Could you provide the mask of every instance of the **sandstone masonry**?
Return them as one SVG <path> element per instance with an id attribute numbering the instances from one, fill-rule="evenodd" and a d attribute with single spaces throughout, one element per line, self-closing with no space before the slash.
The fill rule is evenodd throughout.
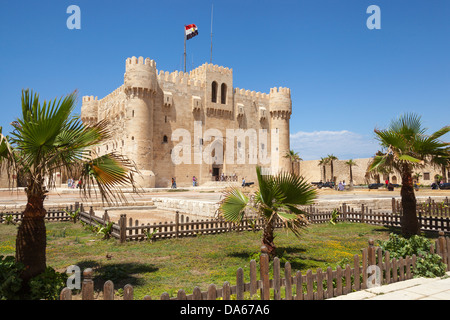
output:
<path id="1" fill-rule="evenodd" d="M 114 151 L 124 154 L 135 162 L 142 175 L 138 183 L 143 187 L 167 187 L 171 185 L 171 179 L 175 178 L 179 186 L 192 184 L 193 175 L 200 184 L 219 179 L 222 175 L 229 176 L 240 182 L 244 177 L 247 182 L 256 180 L 255 166 L 259 165 L 272 173 L 290 169 L 290 160 L 284 157 L 290 148 L 289 135 L 289 122 L 292 110 L 290 88 L 272 88 L 269 93 L 256 92 L 233 87 L 233 71 L 229 68 L 206 63 L 187 73 L 177 71 L 173 72 L 157 71 L 155 60 L 134 57 L 126 59 L 124 81 L 121 86 L 102 99 L 92 96 L 83 96 L 81 118 L 84 123 L 92 124 L 107 118 L 113 137 L 93 150 L 99 155 Z M 190 134 L 190 141 L 183 141 L 185 148 L 176 148 L 182 139 L 172 134 L 177 130 L 183 129 Z M 174 163 L 172 154 L 174 151 L 193 160 L 189 163 Z M 196 162 L 194 158 L 198 150 L 214 159 L 211 164 L 206 161 Z M 216 161 L 218 149 L 223 155 L 223 161 Z M 232 130 L 237 135 L 229 137 L 227 130 Z M 195 130 L 200 123 L 201 135 Z M 217 139 L 217 133 L 221 133 L 224 139 Z M 254 162 L 255 152 L 258 159 Z M 263 153 L 267 157 L 259 157 Z M 262 163 L 261 158 L 267 159 Z"/>

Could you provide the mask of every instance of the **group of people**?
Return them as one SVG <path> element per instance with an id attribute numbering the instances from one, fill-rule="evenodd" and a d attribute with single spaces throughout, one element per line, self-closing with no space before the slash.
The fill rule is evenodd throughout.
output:
<path id="1" fill-rule="evenodd" d="M 238 181 L 236 173 L 235 173 L 232 175 L 227 175 L 223 173 L 221 175 L 216 177 L 216 180 L 219 181 Z"/>
<path id="2" fill-rule="evenodd" d="M 345 185 L 345 181 L 346 180 L 342 181 L 339 182 L 337 190 L 340 191 L 344 191 L 345 189 L 346 183 Z"/>
<path id="3" fill-rule="evenodd" d="M 175 178 L 172 177 L 172 181 L 171 188 L 173 189 L 177 188 L 176 182 Z M 192 181 L 193 181 L 193 185 L 194 187 L 198 185 L 197 179 L 194 175 Z"/>
<path id="4" fill-rule="evenodd" d="M 82 179 L 80 178 L 76 183 L 75 180 L 73 178 L 69 178 L 68 181 L 68 188 L 72 189 L 76 187 L 77 188 L 81 188 L 82 184 Z"/>

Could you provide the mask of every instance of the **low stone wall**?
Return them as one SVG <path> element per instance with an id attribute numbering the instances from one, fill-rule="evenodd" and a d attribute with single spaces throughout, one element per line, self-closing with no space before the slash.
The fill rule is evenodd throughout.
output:
<path id="1" fill-rule="evenodd" d="M 315 203 L 314 207 L 322 211 L 327 211 L 332 210 L 341 206 L 345 203 L 349 208 L 360 209 L 362 204 L 367 208 L 372 210 L 374 212 L 388 212 L 392 211 L 392 197 L 386 198 L 373 199 L 373 198 L 350 199 L 330 200 L 319 200 Z M 432 198 L 435 202 L 444 201 L 447 196 L 433 196 Z M 416 196 L 417 202 L 425 202 L 429 197 L 427 196 Z M 401 197 L 394 197 L 396 199 L 400 201 Z"/>
<path id="2" fill-rule="evenodd" d="M 212 218 L 216 216 L 216 211 L 219 206 L 217 203 L 213 202 L 194 200 L 179 199 L 159 197 L 157 198 L 153 198 L 153 202 L 156 207 L 161 210 L 174 211 L 179 211 L 180 214 L 186 214 L 190 216 L 197 216 L 201 217 Z"/>

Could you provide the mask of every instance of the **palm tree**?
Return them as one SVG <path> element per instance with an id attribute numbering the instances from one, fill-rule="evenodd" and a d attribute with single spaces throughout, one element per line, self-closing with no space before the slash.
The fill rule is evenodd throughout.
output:
<path id="1" fill-rule="evenodd" d="M 420 229 L 416 213 L 416 201 L 413 184 L 413 170 L 431 162 L 437 157 L 444 157 L 449 155 L 445 151 L 449 144 L 438 139 L 450 131 L 450 126 L 446 126 L 435 132 L 430 135 L 426 135 L 426 129 L 422 127 L 421 117 L 413 113 L 403 115 L 392 121 L 388 129 L 382 130 L 374 129 L 376 136 L 385 152 L 375 157 L 370 166 L 370 170 L 375 170 L 381 167 L 388 167 L 397 171 L 401 175 L 402 181 L 401 193 L 403 214 L 401 220 L 403 236 L 408 237 L 418 234 Z"/>
<path id="2" fill-rule="evenodd" d="M 354 187 L 353 186 L 353 179 L 352 168 L 353 166 L 357 166 L 357 163 L 352 159 L 349 160 L 344 163 L 349 166 L 350 180 L 350 188 Z"/>
<path id="3" fill-rule="evenodd" d="M 298 153 L 291 149 L 288 153 L 287 151 L 284 157 L 287 158 L 289 158 L 291 163 L 291 173 L 294 174 L 294 163 L 298 162 L 302 160 L 303 160 L 298 154 Z"/>
<path id="4" fill-rule="evenodd" d="M 318 164 L 318 166 L 323 166 L 323 182 L 326 182 L 326 166 L 329 162 L 329 160 L 330 159 L 321 157 L 321 159 Z"/>
<path id="5" fill-rule="evenodd" d="M 422 176 L 422 174 L 418 172 L 416 173 L 415 174 L 414 172 L 413 177 L 417 184 L 418 182 L 419 184 L 419 181 Z"/>
<path id="6" fill-rule="evenodd" d="M 226 220 L 236 223 L 240 223 L 244 219 L 246 215 L 253 212 L 262 217 L 264 222 L 262 243 L 267 247 L 270 256 L 274 258 L 276 249 L 274 242 L 274 222 L 279 218 L 296 236 L 300 235 L 300 229 L 307 225 L 306 212 L 296 206 L 312 204 L 316 196 L 316 191 L 303 177 L 294 174 L 283 172 L 276 175 L 262 175 L 260 166 L 256 168 L 259 186 L 259 190 L 253 195 L 249 197 L 242 193 L 238 188 L 234 188 L 227 192 L 219 207 L 218 213 Z"/>
<path id="7" fill-rule="evenodd" d="M 366 178 L 372 178 L 376 180 L 376 183 L 380 183 L 380 175 L 384 176 L 388 176 L 393 173 L 392 157 L 387 157 L 385 162 L 384 165 L 376 167 L 377 168 L 372 168 L 372 166 L 374 162 L 377 157 L 384 156 L 385 152 L 378 150 L 375 155 L 369 163 L 368 163 L 366 171 Z M 369 183 L 369 181 L 366 182 Z"/>
<path id="8" fill-rule="evenodd" d="M 333 165 L 333 161 L 338 160 L 338 158 L 332 154 L 327 156 L 328 162 L 330 163 L 331 175 L 331 181 L 332 181 L 334 185 L 336 185 L 335 183 L 334 170 Z"/>
<path id="9" fill-rule="evenodd" d="M 13 129 L 9 138 L 1 135 L 0 154 L 0 162 L 7 164 L 8 176 L 20 174 L 26 178 L 27 184 L 25 190 L 27 198 L 27 202 L 16 238 L 16 261 L 21 263 L 25 266 L 25 270 L 21 275 L 23 282 L 23 295 L 28 291 L 27 282 L 33 277 L 45 271 L 46 265 L 46 231 L 45 222 L 46 210 L 43 204 L 49 189 L 55 186 L 54 176 L 65 169 L 69 172 L 75 168 L 80 169 L 82 182 L 86 182 L 82 190 L 86 193 L 86 185 L 96 184 L 103 199 L 109 202 L 117 197 L 125 198 L 120 191 L 121 186 L 134 185 L 133 175 L 136 171 L 132 163 L 123 156 L 113 153 L 97 157 L 89 149 L 110 137 L 105 121 L 92 126 L 84 126 L 79 117 L 70 115 L 74 109 L 76 100 L 76 92 L 58 100 L 40 103 L 38 95 L 25 89 L 22 93 L 22 116 L 12 123 Z"/>
<path id="10" fill-rule="evenodd" d="M 432 162 L 435 167 L 439 167 L 441 169 L 442 173 L 442 180 L 444 183 L 447 182 L 447 168 L 450 164 L 450 148 L 446 148 L 446 155 L 442 156 L 439 156 L 432 159 Z"/>

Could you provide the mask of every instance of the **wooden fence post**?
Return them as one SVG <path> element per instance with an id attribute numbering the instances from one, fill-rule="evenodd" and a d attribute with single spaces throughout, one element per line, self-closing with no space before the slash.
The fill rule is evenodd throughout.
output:
<path id="1" fill-rule="evenodd" d="M 104 300 L 114 300 L 114 285 L 112 281 L 110 280 L 109 280 L 104 283 L 104 284 L 103 290 Z"/>
<path id="2" fill-rule="evenodd" d="M 278 257 L 275 257 L 273 261 L 273 280 L 274 296 L 274 300 L 281 300 L 281 278 L 280 265 L 280 261 Z"/>
<path id="3" fill-rule="evenodd" d="M 133 287 L 129 284 L 128 284 L 124 286 L 123 296 L 123 300 L 133 300 L 134 296 L 134 292 Z"/>
<path id="4" fill-rule="evenodd" d="M 244 292 L 245 288 L 244 277 L 244 273 L 242 268 L 238 268 L 236 276 L 236 300 L 244 300 Z"/>
<path id="5" fill-rule="evenodd" d="M 92 279 L 93 277 L 93 270 L 90 268 L 88 268 L 83 271 L 82 293 L 82 300 L 94 300 L 94 283 Z"/>
<path id="6" fill-rule="evenodd" d="M 175 237 L 178 238 L 179 236 L 179 211 L 176 211 L 175 218 Z"/>
<path id="7" fill-rule="evenodd" d="M 225 300 L 230 300 L 231 298 L 231 287 L 229 282 L 227 281 L 225 281 L 222 288 L 222 299 Z"/>
<path id="8" fill-rule="evenodd" d="M 252 296 L 256 294 L 257 290 L 257 272 L 256 261 L 252 259 L 250 262 L 250 296 Z"/>
<path id="9" fill-rule="evenodd" d="M 260 290 L 261 296 L 261 300 L 270 300 L 270 291 L 269 270 L 269 259 L 267 247 L 263 246 L 261 247 L 260 262 L 260 278 L 262 282 L 262 286 Z"/>
<path id="10" fill-rule="evenodd" d="M 72 290 L 67 287 L 66 287 L 61 291 L 60 296 L 60 300 L 72 300 Z"/>
<path id="11" fill-rule="evenodd" d="M 291 268 L 291 264 L 288 262 L 286 262 L 285 265 L 285 299 L 288 300 L 292 300 L 292 285 Z"/>
<path id="12" fill-rule="evenodd" d="M 119 234 L 120 243 L 125 243 L 126 241 L 126 216 L 125 214 L 121 214 L 120 216 L 119 223 L 119 230 L 120 236 Z"/>

